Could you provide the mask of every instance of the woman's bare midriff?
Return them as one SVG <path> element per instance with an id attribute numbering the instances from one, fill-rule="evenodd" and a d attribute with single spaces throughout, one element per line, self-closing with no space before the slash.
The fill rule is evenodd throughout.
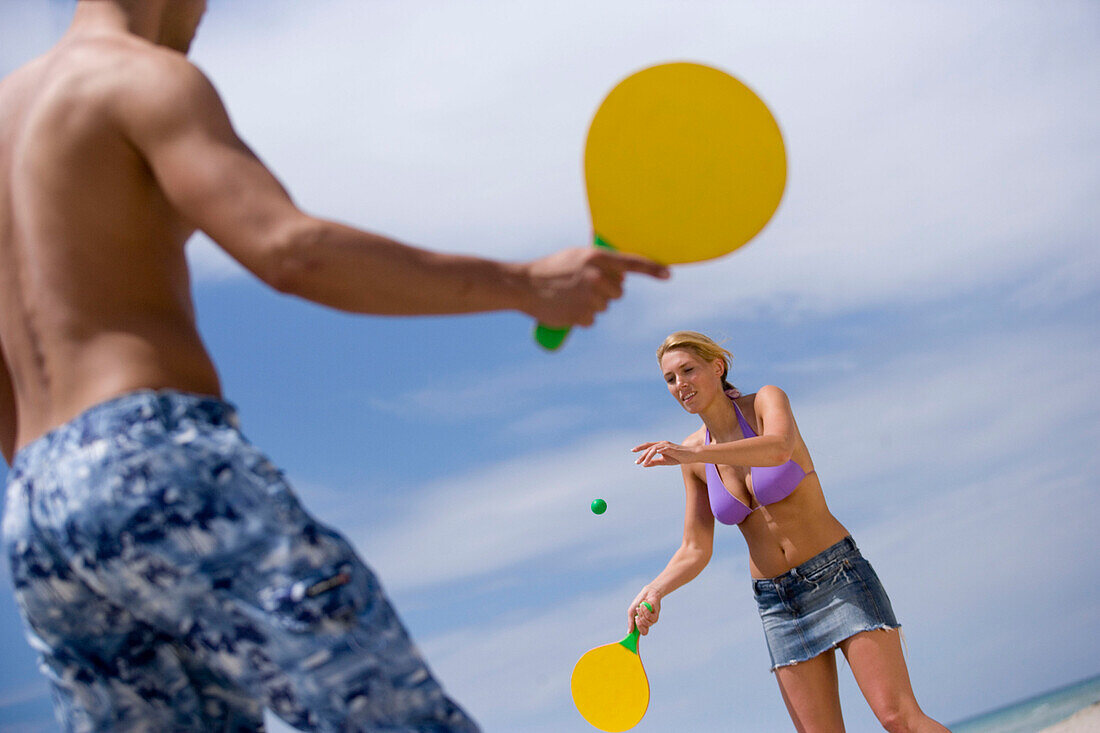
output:
<path id="1" fill-rule="evenodd" d="M 790 496 L 776 503 L 757 508 L 739 526 L 748 546 L 751 575 L 755 578 L 770 578 L 780 575 L 801 564 L 843 539 L 849 534 L 845 527 L 833 516 L 827 507 L 817 474 L 813 473 L 806 476 Z"/>

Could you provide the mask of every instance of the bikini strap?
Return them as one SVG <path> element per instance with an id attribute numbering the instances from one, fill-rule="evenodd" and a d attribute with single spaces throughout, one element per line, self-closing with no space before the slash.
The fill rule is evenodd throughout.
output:
<path id="1" fill-rule="evenodd" d="M 731 399 L 733 405 L 743 432 L 743 437 L 757 437 L 755 432 L 748 423 L 738 406 L 735 400 Z"/>

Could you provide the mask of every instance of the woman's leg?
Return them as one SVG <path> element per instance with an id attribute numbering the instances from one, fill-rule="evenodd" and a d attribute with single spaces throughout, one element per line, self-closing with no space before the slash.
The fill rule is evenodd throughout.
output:
<path id="1" fill-rule="evenodd" d="M 844 731 L 844 727 L 839 699 L 838 680 L 834 650 L 830 650 L 804 662 L 777 668 L 775 673 L 783 698 L 796 729 L 800 733 L 838 733 Z"/>
<path id="2" fill-rule="evenodd" d="M 891 733 L 905 731 L 948 733 L 947 729 L 924 714 L 916 701 L 900 644 L 900 631 L 895 629 L 862 632 L 847 639 L 840 646 L 852 670 L 858 685 L 880 723 Z"/>

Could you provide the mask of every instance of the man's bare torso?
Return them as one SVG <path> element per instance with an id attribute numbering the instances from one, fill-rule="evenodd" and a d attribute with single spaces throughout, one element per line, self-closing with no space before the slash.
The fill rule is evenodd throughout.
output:
<path id="1" fill-rule="evenodd" d="M 174 210 L 126 133 L 127 91 L 134 75 L 150 73 L 149 55 L 174 53 L 139 39 L 118 34 L 84 34 L 68 37 L 49 52 L 0 82 L 0 379 L 0 444 L 6 456 L 96 403 L 138 388 L 173 388 L 212 395 L 220 392 L 216 373 L 196 331 L 183 247 L 193 230 Z"/>

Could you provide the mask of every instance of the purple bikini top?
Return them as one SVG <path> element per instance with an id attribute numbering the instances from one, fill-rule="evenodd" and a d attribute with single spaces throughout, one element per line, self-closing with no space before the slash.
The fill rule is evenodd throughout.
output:
<path id="1" fill-rule="evenodd" d="M 807 474 L 794 460 L 790 460 L 778 466 L 750 467 L 750 473 L 752 480 L 752 492 L 760 506 L 774 504 L 789 496 Z M 722 481 L 715 464 L 707 463 L 705 467 L 710 505 L 715 518 L 726 525 L 740 524 L 754 511 L 730 493 Z M 735 402 L 732 400 L 744 437 L 756 437 L 755 433 L 749 425 Z M 711 444 L 711 434 L 706 430 L 706 444 Z"/>

